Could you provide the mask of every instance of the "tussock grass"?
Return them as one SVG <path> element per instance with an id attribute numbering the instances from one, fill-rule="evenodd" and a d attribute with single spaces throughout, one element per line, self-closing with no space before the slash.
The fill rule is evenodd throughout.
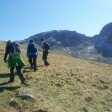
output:
<path id="1" fill-rule="evenodd" d="M 2 110 L 7 110 L 3 112 L 7 112 L 8 108 L 14 109 L 14 111 L 21 112 L 112 112 L 112 66 L 107 64 L 97 63 L 98 62 L 87 61 L 70 57 L 68 56 L 58 55 L 50 53 L 48 59 L 50 63 L 50 66 L 48 67 L 43 66 L 43 63 L 41 57 L 41 53 L 39 56 L 37 62 L 38 67 L 38 71 L 34 72 L 30 71 L 29 66 L 27 62 L 27 58 L 23 52 L 23 58 L 26 64 L 26 65 L 24 69 L 24 73 L 27 80 L 30 85 L 27 87 L 21 86 L 20 83 L 19 79 L 16 75 L 15 81 L 14 83 L 5 85 L 2 86 L 2 89 L 0 89 L 0 106 L 2 106 Z M 20 93 L 28 93 L 32 95 L 33 95 L 35 100 L 33 101 L 27 100 L 29 101 L 18 99 L 17 101 L 17 105 L 13 106 L 14 105 L 9 105 L 11 99 L 17 97 L 15 96 Z M 4 66 L 0 66 L 0 73 L 6 75 L 4 74 L 8 72 L 8 70 L 6 66 L 3 61 L 2 55 L 0 53 L 0 64 Z M 3 77 L 3 75 L 1 75 L 0 80 L 1 83 L 8 81 L 8 77 Z M 7 88 L 9 87 L 10 89 Z M 13 111 L 8 111 L 11 112 Z"/>

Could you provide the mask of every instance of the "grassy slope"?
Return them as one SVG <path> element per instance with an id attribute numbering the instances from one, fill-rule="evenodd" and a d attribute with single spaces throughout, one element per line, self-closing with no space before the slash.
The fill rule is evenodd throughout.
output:
<path id="1" fill-rule="evenodd" d="M 24 69 L 24 73 L 27 79 L 30 86 L 26 87 L 22 86 L 19 89 L 20 83 L 20 82 L 17 76 L 16 76 L 15 80 L 17 80 L 15 82 L 11 84 L 3 85 L 0 89 L 0 105 L 1 107 L 0 112 L 14 112 L 18 111 L 23 112 L 72 112 L 112 112 L 112 66 L 110 65 L 104 64 L 88 61 L 86 61 L 65 56 L 53 54 L 49 54 L 49 61 L 51 65 L 48 67 L 44 67 L 41 58 L 41 54 L 39 57 L 37 62 L 39 67 L 37 72 L 31 72 L 28 67 L 29 66 L 27 63 L 27 58 L 23 55 L 26 65 Z M 19 99 L 17 100 L 16 104 L 14 104 L 11 108 L 9 105 L 10 100 L 15 97 L 18 93 L 27 93 L 31 94 L 35 97 L 35 101 L 27 101 Z M 2 65 L 0 68 L 0 83 L 6 82 L 8 79 L 8 75 L 5 73 L 8 73 L 8 70 L 6 66 L 3 61 L 3 51 L 0 51 L 0 65 Z M 8 108 L 10 107 L 10 111 Z"/>

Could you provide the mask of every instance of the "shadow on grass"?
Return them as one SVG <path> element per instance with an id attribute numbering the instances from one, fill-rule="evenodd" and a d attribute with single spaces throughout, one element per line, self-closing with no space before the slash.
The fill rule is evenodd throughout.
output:
<path id="1" fill-rule="evenodd" d="M 20 86 L 1 86 L 0 84 L 0 93 L 4 91 L 5 90 L 12 91 L 20 88 Z M 6 82 L 3 84 L 6 85 Z M 7 84 L 8 84 L 8 83 L 7 82 Z"/>
<path id="2" fill-rule="evenodd" d="M 40 65 L 36 66 L 37 68 L 42 67 L 44 67 L 44 65 Z M 26 66 L 28 67 L 24 67 L 24 69 L 30 69 L 32 67 Z"/>
<path id="3" fill-rule="evenodd" d="M 10 83 L 8 82 L 2 82 L 4 83 L 0 83 L 0 86 L 6 85 Z"/>
<path id="4" fill-rule="evenodd" d="M 31 71 L 29 70 L 24 69 L 23 72 L 23 73 L 27 73 Z"/>
<path id="5" fill-rule="evenodd" d="M 3 78 L 9 77 L 10 75 L 10 73 L 0 73 L 0 77 Z"/>
<path id="6" fill-rule="evenodd" d="M 29 67 L 24 67 L 24 70 L 29 69 L 31 68 Z"/>
<path id="7" fill-rule="evenodd" d="M 31 71 L 31 67 L 24 67 L 23 72 L 24 73 L 32 72 Z M 44 67 L 44 65 L 41 65 L 37 66 L 37 70 L 39 67 Z"/>

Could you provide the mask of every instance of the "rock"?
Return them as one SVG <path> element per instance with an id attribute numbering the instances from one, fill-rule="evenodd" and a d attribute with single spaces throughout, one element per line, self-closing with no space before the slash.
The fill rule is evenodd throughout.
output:
<path id="1" fill-rule="evenodd" d="M 31 99 L 34 100 L 34 97 L 30 94 L 26 93 L 23 93 L 19 94 L 15 97 L 20 98 L 23 100 L 27 100 Z"/>

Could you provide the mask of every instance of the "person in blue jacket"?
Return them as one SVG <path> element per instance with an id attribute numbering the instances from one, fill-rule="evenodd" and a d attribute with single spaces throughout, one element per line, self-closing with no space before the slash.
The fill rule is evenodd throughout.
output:
<path id="1" fill-rule="evenodd" d="M 37 47 L 33 40 L 30 40 L 28 45 L 27 48 L 27 54 L 28 60 L 30 64 L 31 69 L 34 69 L 35 72 L 37 69 L 37 63 L 38 51 Z"/>

